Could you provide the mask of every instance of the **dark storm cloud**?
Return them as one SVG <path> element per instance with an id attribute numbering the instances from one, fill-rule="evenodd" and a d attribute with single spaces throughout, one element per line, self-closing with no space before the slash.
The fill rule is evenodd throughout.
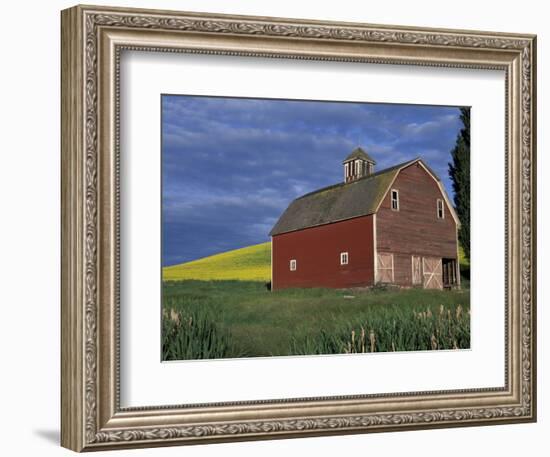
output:
<path id="1" fill-rule="evenodd" d="M 162 96 L 163 240 L 163 265 L 169 265 L 268 240 L 268 232 L 291 200 L 307 192 L 342 181 L 342 159 L 356 146 L 361 145 L 376 159 L 378 170 L 420 156 L 437 172 L 451 194 L 447 171 L 450 152 L 460 127 L 458 108 L 424 106 L 322 102 L 180 96 Z"/>

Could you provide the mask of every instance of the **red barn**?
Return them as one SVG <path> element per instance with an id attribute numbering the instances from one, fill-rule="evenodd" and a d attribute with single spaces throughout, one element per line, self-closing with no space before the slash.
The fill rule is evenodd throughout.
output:
<path id="1" fill-rule="evenodd" d="M 362 148 L 356 148 L 344 161 L 344 182 L 314 191 L 295 199 L 283 213 L 271 231 L 272 243 L 272 290 L 293 287 L 320 287 L 339 288 L 371 286 L 380 283 L 439 289 L 460 286 L 457 232 L 459 221 L 441 182 L 435 173 L 419 158 L 376 172 L 374 170 L 375 162 Z"/>

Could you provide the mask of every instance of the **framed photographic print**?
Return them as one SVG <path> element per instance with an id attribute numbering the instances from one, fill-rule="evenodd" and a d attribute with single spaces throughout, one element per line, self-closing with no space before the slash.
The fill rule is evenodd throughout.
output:
<path id="1" fill-rule="evenodd" d="M 460 107 L 175 95 L 161 95 L 162 236 L 163 260 L 162 291 L 162 360 L 176 360 L 407 351 L 470 348 L 469 272 L 469 107 Z M 368 150 L 354 146 L 353 140 L 368 142 Z M 423 157 L 412 155 L 422 147 Z"/>
<path id="2" fill-rule="evenodd" d="M 535 166 L 536 39 L 528 35 L 99 7 L 79 6 L 62 11 L 62 445 L 75 451 L 289 437 L 534 421 L 536 417 Z"/>

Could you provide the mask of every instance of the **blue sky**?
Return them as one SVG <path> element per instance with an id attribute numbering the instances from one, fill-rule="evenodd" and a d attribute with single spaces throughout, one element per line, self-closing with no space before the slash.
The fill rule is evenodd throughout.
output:
<path id="1" fill-rule="evenodd" d="M 162 171 L 163 265 L 171 265 L 266 241 L 270 230 L 282 212 L 293 199 L 305 193 L 343 181 L 342 159 L 356 147 L 361 145 L 377 162 L 376 171 L 419 156 L 439 175 L 452 199 L 452 191 L 448 173 L 450 153 L 461 126 L 458 107 L 303 101 L 162 95 Z"/>

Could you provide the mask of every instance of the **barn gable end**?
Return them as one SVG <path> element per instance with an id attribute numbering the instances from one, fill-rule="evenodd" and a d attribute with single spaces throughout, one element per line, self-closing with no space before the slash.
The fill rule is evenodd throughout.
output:
<path id="1" fill-rule="evenodd" d="M 432 278 L 425 277 L 430 281 L 428 285 L 435 285 L 436 276 L 442 274 L 442 259 L 455 260 L 453 269 L 458 267 L 457 240 L 457 224 L 453 209 L 449 204 L 448 199 L 441 189 L 439 183 L 421 163 L 416 163 L 402 169 L 395 178 L 380 204 L 376 214 L 376 249 L 378 254 L 383 253 L 392 254 L 394 265 L 394 283 L 402 285 L 413 285 L 413 276 L 420 274 L 424 281 L 424 275 L 431 274 L 433 269 L 437 270 Z M 392 190 L 397 192 L 399 203 L 399 209 L 392 208 Z M 443 217 L 438 216 L 438 199 L 443 207 Z"/>

